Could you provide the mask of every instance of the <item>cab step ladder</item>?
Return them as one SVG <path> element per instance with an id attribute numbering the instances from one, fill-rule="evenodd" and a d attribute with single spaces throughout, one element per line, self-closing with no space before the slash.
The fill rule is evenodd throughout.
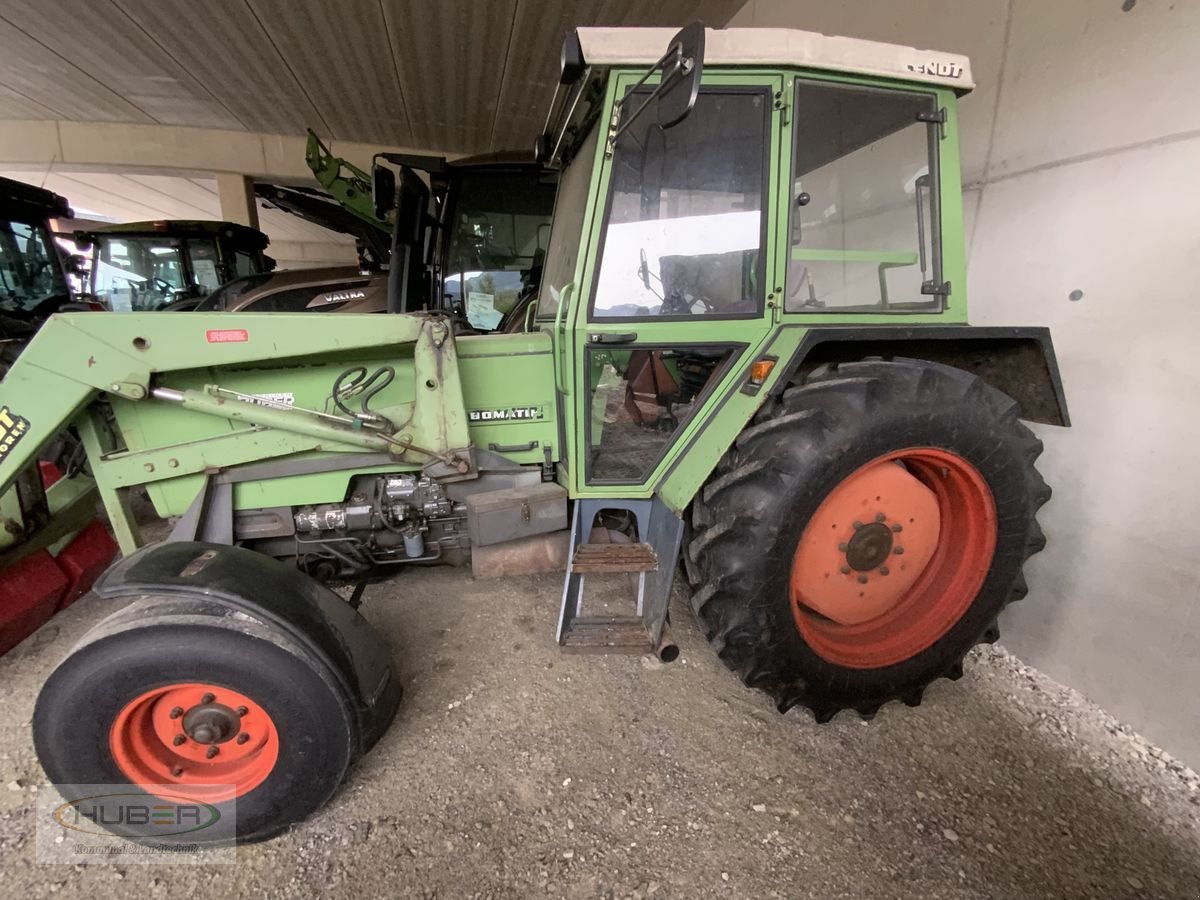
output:
<path id="1" fill-rule="evenodd" d="M 683 533 L 683 522 L 656 497 L 648 500 L 603 499 L 591 498 L 577 500 L 572 523 L 570 559 L 567 566 L 557 638 L 564 650 L 576 652 L 643 654 L 656 652 L 662 643 L 674 573 Z M 586 615 L 584 611 L 584 587 L 587 574 L 629 573 L 637 576 L 636 606 L 634 615 Z M 627 511 L 635 518 L 640 541 L 636 543 L 590 543 L 596 514 L 604 510 Z"/>

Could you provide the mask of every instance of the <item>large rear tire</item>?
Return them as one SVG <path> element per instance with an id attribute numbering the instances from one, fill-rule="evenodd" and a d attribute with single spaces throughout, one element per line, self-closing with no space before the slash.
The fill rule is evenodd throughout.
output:
<path id="1" fill-rule="evenodd" d="M 901 359 L 867 361 L 819 368 L 764 407 L 731 448 L 693 504 L 685 561 L 698 620 L 720 656 L 747 684 L 770 693 L 781 711 L 803 704 L 822 722 L 848 707 L 869 718 L 890 699 L 919 705 L 925 687 L 938 677 L 960 678 L 963 658 L 973 645 L 998 638 L 997 617 L 1003 606 L 1026 593 L 1021 566 L 1046 543 L 1034 515 L 1051 493 L 1033 465 L 1043 446 L 1019 420 L 1017 403 L 967 372 L 934 363 Z"/>

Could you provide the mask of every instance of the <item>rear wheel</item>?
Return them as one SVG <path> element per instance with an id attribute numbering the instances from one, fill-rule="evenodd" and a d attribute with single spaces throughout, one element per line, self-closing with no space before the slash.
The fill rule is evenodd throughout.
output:
<path id="1" fill-rule="evenodd" d="M 130 785 L 134 790 L 169 800 L 212 804 L 224 815 L 234 811 L 237 840 L 247 842 L 269 838 L 323 806 L 337 788 L 354 757 L 359 741 L 352 706 L 324 660 L 271 627 L 223 616 L 189 614 L 186 605 L 172 599 L 169 611 L 157 613 L 145 600 L 101 623 L 89 638 L 51 674 L 38 699 L 33 721 L 35 747 L 46 773 L 70 801 L 74 785 Z M 181 835 L 177 840 L 201 844 L 216 840 L 199 831 Z"/>
<path id="2" fill-rule="evenodd" d="M 1017 403 L 964 371 L 919 360 L 865 361 L 820 369 L 767 405 L 729 452 L 694 503 L 686 562 L 697 616 L 718 653 L 747 683 L 771 693 L 782 711 L 802 703 L 822 722 L 848 707 L 868 717 L 890 699 L 919 704 L 924 688 L 937 677 L 959 677 L 964 655 L 978 642 L 996 640 L 999 610 L 1026 592 L 1020 570 L 1026 558 L 1045 544 L 1034 513 L 1051 494 L 1033 465 L 1042 445 L 1018 419 Z"/>

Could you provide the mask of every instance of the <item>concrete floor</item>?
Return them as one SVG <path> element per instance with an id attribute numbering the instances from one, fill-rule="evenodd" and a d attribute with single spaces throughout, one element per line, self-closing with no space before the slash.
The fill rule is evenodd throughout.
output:
<path id="1" fill-rule="evenodd" d="M 996 649 L 977 651 L 962 682 L 937 684 L 919 710 L 889 704 L 869 726 L 848 713 L 820 728 L 798 711 L 781 718 L 765 698 L 744 688 L 710 653 L 679 596 L 673 614 L 682 660 L 669 667 L 636 658 L 563 657 L 552 644 L 560 577 L 540 576 L 478 583 L 458 569 L 415 572 L 367 591 L 364 613 L 391 638 L 408 693 L 396 723 L 325 810 L 276 841 L 238 849 L 236 865 L 38 866 L 34 861 L 34 788 L 41 780 L 27 725 L 39 684 L 76 639 L 108 611 L 105 603 L 88 596 L 0 661 L 6 700 L 0 731 L 0 896 L 30 898 L 59 894 L 92 897 L 565 897 L 1176 898 L 1200 896 L 1200 779 L 1074 694 Z"/>

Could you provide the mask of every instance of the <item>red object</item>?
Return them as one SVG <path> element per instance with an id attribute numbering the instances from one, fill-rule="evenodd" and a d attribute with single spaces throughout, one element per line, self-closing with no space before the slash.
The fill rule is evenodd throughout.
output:
<path id="1" fill-rule="evenodd" d="M 225 687 L 200 683 L 178 683 L 153 689 L 126 704 L 114 721 L 110 734 L 110 748 L 116 765 L 131 782 L 142 787 L 170 785 L 172 796 L 200 802 L 216 803 L 248 793 L 264 781 L 276 765 L 279 752 L 279 738 L 271 716 L 251 699 Z"/>
<path id="2" fill-rule="evenodd" d="M 5 653 L 35 631 L 58 611 L 69 605 L 89 590 L 117 553 L 117 546 L 102 523 L 94 520 L 82 529 L 56 557 L 43 550 L 28 556 L 0 572 L 0 654 Z M 48 488 L 64 476 L 53 462 L 39 461 L 39 470 L 44 486 Z"/>
<path id="3" fill-rule="evenodd" d="M 70 581 L 45 549 L 20 560 L 0 573 L 0 655 L 7 652 L 31 634 L 54 615 Z"/>
<path id="4" fill-rule="evenodd" d="M 94 582 L 107 568 L 116 554 L 118 547 L 106 528 L 98 521 L 93 521 L 81 531 L 59 554 L 56 559 L 59 567 L 68 579 L 68 585 L 58 607 L 59 611 L 71 604 L 90 589 Z M 0 583 L 4 577 L 0 574 Z"/>
<path id="5" fill-rule="evenodd" d="M 241 342 L 245 342 L 249 339 L 247 330 L 243 329 L 211 329 L 206 331 L 206 340 L 210 343 Z"/>
<path id="6" fill-rule="evenodd" d="M 63 477 L 63 473 L 55 463 L 43 460 L 38 462 L 40 475 L 43 483 L 43 487 L 47 489 Z"/>
<path id="7" fill-rule="evenodd" d="M 992 561 L 996 542 L 997 521 L 994 498 L 983 476 L 963 457 L 939 448 L 912 448 L 882 456 L 855 471 L 830 492 L 806 526 L 794 553 L 790 582 L 792 610 L 799 631 L 812 650 L 830 662 L 850 668 L 881 668 L 912 658 L 942 638 L 965 614 L 982 586 Z"/>

